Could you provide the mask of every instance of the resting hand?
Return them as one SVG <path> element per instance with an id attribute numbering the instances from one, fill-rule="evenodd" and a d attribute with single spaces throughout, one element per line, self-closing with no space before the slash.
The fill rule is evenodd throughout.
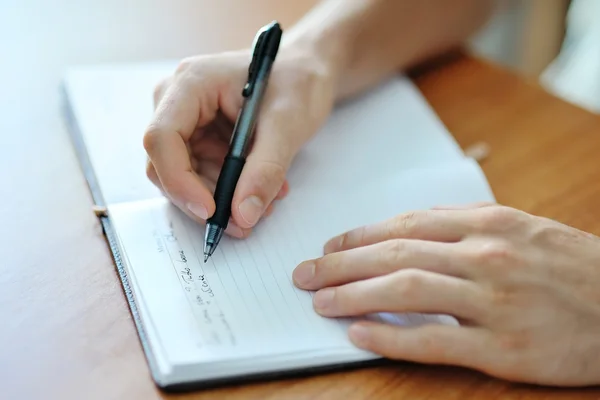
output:
<path id="1" fill-rule="evenodd" d="M 235 120 L 242 105 L 242 91 L 247 79 L 250 56 L 248 50 L 214 55 L 193 57 L 183 61 L 174 74 L 157 87 L 155 93 L 155 114 L 144 137 L 144 145 L 149 157 L 147 168 L 147 176 L 169 199 L 189 216 L 202 224 L 215 212 L 213 194 L 223 161 L 226 155 Z M 257 123 L 253 144 L 237 186 L 232 203 L 232 221 L 225 232 L 236 237 L 245 237 L 260 218 L 269 213 L 274 200 L 282 198 L 287 193 L 286 172 L 303 144 L 314 134 L 330 112 L 333 101 L 333 79 L 327 65 L 309 52 L 290 46 L 282 46 L 273 67 Z"/>
<path id="2" fill-rule="evenodd" d="M 389 358 L 426 363 L 449 364 L 476 369 L 499 378 L 530 383 L 570 386 L 600 383 L 600 239 L 562 224 L 502 206 L 486 205 L 454 209 L 439 209 L 403 214 L 384 222 L 350 231 L 326 244 L 324 257 L 302 263 L 293 273 L 298 287 L 317 291 L 314 297 L 314 307 L 320 315 L 331 317 L 354 316 L 380 312 L 415 312 L 448 314 L 457 318 L 462 326 L 433 324 L 409 328 L 373 322 L 357 322 L 349 330 L 350 339 L 358 346 Z"/>

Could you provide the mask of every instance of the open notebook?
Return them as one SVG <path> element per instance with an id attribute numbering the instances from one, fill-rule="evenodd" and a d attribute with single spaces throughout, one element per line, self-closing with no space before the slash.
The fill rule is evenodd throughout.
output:
<path id="1" fill-rule="evenodd" d="M 394 216 L 400 212 L 443 204 L 493 200 L 493 195 L 478 164 L 464 155 L 411 82 L 403 77 L 395 78 L 336 108 L 327 123 L 298 156 L 289 173 L 290 193 L 246 240 L 224 238 L 216 252 L 206 265 L 202 261 L 203 226 L 196 224 L 161 197 L 146 177 L 142 134 L 153 113 L 152 92 L 155 83 L 175 67 L 171 63 L 74 68 L 67 73 L 64 82 L 70 131 L 96 204 L 108 206 L 108 216 L 101 219 L 154 380 L 162 389 L 181 389 L 254 378 L 283 375 L 341 367 L 379 359 L 377 355 L 355 348 L 347 338 L 348 319 L 331 319 L 318 316 L 312 309 L 312 293 L 295 288 L 290 277 L 298 262 L 321 255 L 324 243 L 331 237 L 352 228 Z M 457 323 L 449 316 L 409 314 L 397 315 L 383 314 L 367 316 L 394 324 Z"/>

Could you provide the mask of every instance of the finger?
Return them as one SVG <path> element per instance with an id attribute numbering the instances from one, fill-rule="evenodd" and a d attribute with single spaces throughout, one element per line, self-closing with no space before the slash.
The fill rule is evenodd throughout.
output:
<path id="1" fill-rule="evenodd" d="M 237 120 L 237 115 L 230 119 L 227 115 L 229 113 L 222 113 L 220 111 L 214 121 L 215 132 L 220 141 L 227 143 L 229 143 L 235 124 L 231 122 Z M 231 99 L 232 103 L 229 107 L 233 107 L 233 110 L 228 111 L 239 110 L 242 104 L 238 101 L 242 98 L 235 96 L 235 98 Z"/>
<path id="2" fill-rule="evenodd" d="M 488 202 L 476 202 L 474 203 L 452 205 L 436 206 L 431 209 L 434 210 L 469 210 L 486 207 L 489 207 L 497 205 L 496 203 Z"/>
<path id="3" fill-rule="evenodd" d="M 149 180 L 160 190 L 164 192 L 162 185 L 154 167 L 154 166 L 150 160 L 148 160 L 146 166 L 146 174 Z"/>
<path id="4" fill-rule="evenodd" d="M 240 239 L 248 237 L 251 233 L 251 229 L 243 229 L 236 225 L 235 222 L 230 219 L 224 233 L 229 236 Z M 190 218 L 199 224 L 204 226 L 207 222 L 203 219 L 199 218 L 193 213 L 188 209 L 181 204 L 171 201 L 180 209 Z"/>
<path id="5" fill-rule="evenodd" d="M 248 157 L 237 185 L 232 204 L 232 214 L 236 222 L 242 227 L 246 228 L 254 226 L 266 210 L 267 205 L 271 203 L 282 189 L 285 182 L 287 170 L 299 148 L 300 143 L 295 132 L 285 132 L 284 116 L 279 112 L 267 110 L 258 123 L 255 143 Z"/>
<path id="6" fill-rule="evenodd" d="M 217 163 L 216 161 L 206 160 L 202 159 L 197 161 L 197 166 L 196 170 L 199 175 L 215 183 L 215 185 L 217 181 L 220 174 L 222 165 Z M 215 191 L 210 191 L 213 193 Z"/>
<path id="7" fill-rule="evenodd" d="M 274 210 L 275 204 L 274 206 L 274 202 L 272 202 L 267 208 L 264 214 L 264 217 L 267 217 L 271 215 Z"/>
<path id="8" fill-rule="evenodd" d="M 153 98 L 154 108 L 156 109 L 165 92 L 166 88 L 170 85 L 172 81 L 171 77 L 167 77 L 167 78 L 162 79 L 155 87 L 153 94 Z"/>
<path id="9" fill-rule="evenodd" d="M 230 236 L 238 238 L 247 238 L 252 231 L 249 229 L 243 229 L 238 226 L 232 221 L 230 220 L 224 233 Z M 161 185 L 155 170 L 151 162 L 147 162 L 147 174 L 149 178 L 161 191 L 165 197 L 170 198 L 164 191 Z M 171 201 L 189 217 L 201 225 L 205 225 L 205 220 L 200 218 L 185 207 L 172 200 Z M 216 183 L 205 178 L 202 178 L 206 187 L 214 193 Z"/>
<path id="10" fill-rule="evenodd" d="M 410 269 L 418 269 L 458 277 L 465 277 L 469 275 L 466 264 L 461 264 L 453 244 L 427 241 L 404 239 L 395 239 L 366 246 L 328 254 L 320 258 L 303 262 L 293 271 L 293 278 L 296 285 L 302 289 L 311 290 L 316 290 L 324 287 L 335 286 L 388 274 L 399 270 Z"/>
<path id="11" fill-rule="evenodd" d="M 209 125 L 201 127 L 197 127 L 194 132 L 189 138 L 188 142 L 192 147 L 199 141 L 204 139 L 208 139 L 220 142 L 221 140 L 211 127 L 211 123 Z"/>
<path id="12" fill-rule="evenodd" d="M 204 176 L 201 176 L 200 178 L 207 189 L 212 193 L 214 193 L 216 188 L 216 181 L 215 181 Z"/>
<path id="13" fill-rule="evenodd" d="M 168 87 L 156 110 L 155 115 L 144 137 L 144 146 L 151 160 L 163 188 L 170 198 L 182 204 L 199 217 L 205 219 L 214 212 L 214 202 L 210 192 L 203 184 L 191 166 L 190 157 L 185 143 L 193 133 L 198 124 L 202 125 L 214 117 L 217 104 L 212 101 L 210 96 L 202 101 L 203 108 L 200 107 L 200 99 L 193 94 L 191 84 L 181 79 Z"/>
<path id="14" fill-rule="evenodd" d="M 251 232 L 251 229 L 243 229 L 236 225 L 235 222 L 230 220 L 227 227 L 224 232 L 226 234 L 232 237 L 234 237 L 240 239 L 245 238 L 249 236 Z"/>
<path id="15" fill-rule="evenodd" d="M 206 177 L 215 183 L 218 181 L 218 177 L 220 174 L 222 166 L 223 158 L 217 160 L 215 156 L 214 160 L 210 158 L 206 159 L 201 159 L 197 161 L 194 168 L 199 175 Z M 281 200 L 285 198 L 289 192 L 289 186 L 287 181 L 285 181 L 281 189 L 276 196 L 274 200 Z M 210 191 L 214 193 L 214 188 Z"/>
<path id="16" fill-rule="evenodd" d="M 214 194 L 216 188 L 216 184 L 220 171 L 220 167 L 214 164 L 214 162 L 208 162 L 200 161 L 199 163 L 198 161 L 199 167 L 197 170 L 200 175 L 203 182 L 206 187 Z M 278 196 L 267 208 L 264 213 L 264 217 L 271 215 L 274 209 L 274 204 L 276 200 L 280 199 L 280 193 Z"/>
<path id="17" fill-rule="evenodd" d="M 277 200 L 279 200 L 283 199 L 288 195 L 289 191 L 289 184 L 287 180 L 285 180 L 281 188 L 276 197 Z"/>
<path id="18" fill-rule="evenodd" d="M 197 158 L 216 162 L 222 165 L 229 149 L 227 143 L 220 140 L 217 140 L 207 135 L 199 139 L 192 144 L 191 148 L 194 155 Z"/>
<path id="19" fill-rule="evenodd" d="M 146 172 L 147 176 L 152 183 L 154 184 L 164 197 L 170 200 L 173 202 L 162 186 L 154 168 L 154 167 L 150 161 L 148 161 L 147 166 Z M 188 211 L 187 209 L 183 211 Z"/>
<path id="20" fill-rule="evenodd" d="M 370 225 L 363 226 L 349 231 L 330 240 L 324 245 L 324 254 L 372 244 L 390 239 L 401 238 L 448 242 L 458 242 L 469 232 L 473 216 L 457 212 L 453 210 L 423 210 L 401 214 L 393 218 Z"/>
<path id="21" fill-rule="evenodd" d="M 486 300 L 481 291 L 475 283 L 462 279 L 420 270 L 407 269 L 390 274 L 335 287 L 330 287 L 317 291 L 313 297 L 314 307 L 319 314 L 329 317 L 358 316 L 380 312 L 403 313 L 408 312 L 446 314 L 465 320 L 478 320 L 485 311 L 483 306 Z"/>
<path id="22" fill-rule="evenodd" d="M 491 352 L 492 344 L 491 334 L 481 328 L 473 327 L 452 326 L 439 324 L 429 324 L 416 327 L 402 327 L 373 322 L 361 321 L 350 326 L 348 333 L 350 339 L 355 346 L 390 359 L 427 364 L 452 365 L 481 370 L 488 364 L 490 356 L 497 356 Z"/>
<path id="23" fill-rule="evenodd" d="M 158 182 L 156 185 L 165 197 L 169 198 L 169 200 L 189 217 L 200 225 L 205 225 L 205 219 L 200 218 L 180 203 L 170 198 L 167 193 L 165 193 L 161 186 L 157 176 L 151 163 L 148 163 L 147 174 L 152 182 Z M 251 229 L 243 229 L 238 226 L 231 220 L 230 220 L 224 233 L 230 236 L 238 238 L 247 238 L 251 232 Z M 209 190 L 214 191 L 216 183 L 202 177 L 204 183 Z"/>

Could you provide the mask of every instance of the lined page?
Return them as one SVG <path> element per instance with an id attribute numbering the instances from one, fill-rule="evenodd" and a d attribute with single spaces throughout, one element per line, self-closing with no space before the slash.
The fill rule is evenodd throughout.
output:
<path id="1" fill-rule="evenodd" d="M 426 208 L 441 204 L 493 201 L 493 196 L 479 167 L 472 160 L 466 159 L 460 162 L 426 169 L 408 170 L 398 174 L 386 176 L 354 188 L 340 187 L 333 190 L 315 181 L 312 190 L 293 190 L 270 217 L 261 222 L 249 238 L 240 240 L 225 237 L 208 263 L 201 262 L 204 229 L 163 199 L 110 206 L 110 213 L 127 256 L 129 273 L 139 289 L 138 300 L 143 302 L 143 319 L 159 339 L 153 344 L 174 366 L 228 359 L 268 358 L 280 354 L 289 354 L 288 361 L 293 364 L 295 357 L 307 352 L 329 354 L 333 363 L 337 354 L 354 352 L 357 359 L 368 356 L 354 348 L 345 335 L 349 320 L 324 318 L 312 310 L 312 293 L 298 289 L 292 283 L 292 272 L 299 262 L 321 255 L 324 243 L 331 237 L 354 227 L 388 218 L 406 210 Z M 413 314 L 409 315 L 384 315 L 386 321 L 399 324 L 416 324 L 433 321 L 451 323 L 452 319 Z"/>

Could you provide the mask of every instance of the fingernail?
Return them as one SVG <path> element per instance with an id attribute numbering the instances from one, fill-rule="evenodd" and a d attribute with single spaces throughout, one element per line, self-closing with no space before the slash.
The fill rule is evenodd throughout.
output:
<path id="1" fill-rule="evenodd" d="M 336 237 L 327 242 L 324 248 L 324 250 L 325 254 L 326 254 L 338 251 L 342 247 L 344 238 L 344 234 L 340 236 Z"/>
<path id="2" fill-rule="evenodd" d="M 263 210 L 264 206 L 263 202 L 256 196 L 250 196 L 241 203 L 239 207 L 240 214 L 246 223 L 252 226 L 256 224 L 260 217 Z"/>
<path id="3" fill-rule="evenodd" d="M 296 283 L 300 286 L 304 286 L 311 282 L 314 277 L 315 269 L 315 264 L 312 262 L 304 262 L 299 265 L 293 272 L 293 278 Z"/>
<path id="4" fill-rule="evenodd" d="M 355 324 L 351 325 L 348 332 L 350 340 L 358 347 L 364 347 L 368 342 L 369 335 L 369 331 L 367 327 L 366 327 L 361 324 Z"/>
<path id="5" fill-rule="evenodd" d="M 333 301 L 334 295 L 334 289 L 330 288 L 328 288 L 317 291 L 313 298 L 314 307 L 319 310 L 323 310 L 329 308 Z"/>
<path id="6" fill-rule="evenodd" d="M 205 220 L 208 218 L 208 212 L 207 210 L 202 204 L 198 203 L 188 203 L 187 207 L 193 214 L 202 219 Z"/>

